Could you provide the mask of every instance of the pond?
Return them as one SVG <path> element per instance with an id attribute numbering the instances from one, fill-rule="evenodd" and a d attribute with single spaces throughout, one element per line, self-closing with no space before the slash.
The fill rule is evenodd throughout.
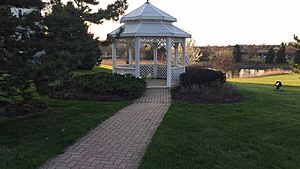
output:
<path id="1" fill-rule="evenodd" d="M 231 71 L 226 74 L 227 78 L 244 78 L 259 77 L 266 76 L 277 75 L 291 73 L 291 70 L 287 69 L 283 69 L 275 68 L 276 69 L 272 68 L 274 69 L 235 69 Z"/>

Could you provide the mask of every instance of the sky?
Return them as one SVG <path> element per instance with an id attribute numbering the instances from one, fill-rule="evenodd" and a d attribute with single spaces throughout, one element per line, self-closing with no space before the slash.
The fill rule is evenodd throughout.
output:
<path id="1" fill-rule="evenodd" d="M 299 12 L 300 8 L 300 0 L 149 0 L 150 3 L 176 18 L 178 22 L 173 24 L 175 25 L 191 34 L 197 45 L 205 46 L 208 45 L 224 45 L 247 44 L 279 44 L 282 42 L 289 42 L 293 41 L 293 35 L 295 34 L 300 36 L 300 16 Z M 89 28 L 93 33 L 101 39 L 105 39 L 107 34 L 122 25 L 118 22 L 106 21 L 101 25 L 93 25 Z M 126 11 L 126 14 L 132 11 L 145 3 L 147 0 L 128 0 L 129 7 Z M 101 7 L 113 2 L 113 0 L 101 0 Z"/>

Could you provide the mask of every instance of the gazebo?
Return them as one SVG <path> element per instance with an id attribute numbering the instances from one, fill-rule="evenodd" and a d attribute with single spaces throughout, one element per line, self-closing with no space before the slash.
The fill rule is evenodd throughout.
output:
<path id="1" fill-rule="evenodd" d="M 165 85 L 158 85 L 161 87 L 170 87 L 178 83 L 180 74 L 185 73 L 186 59 L 186 38 L 190 38 L 191 35 L 173 25 L 172 23 L 177 21 L 177 19 L 157 8 L 147 1 L 145 4 L 121 18 L 121 23 L 125 24 L 108 35 L 113 39 L 112 48 L 112 59 L 113 73 L 122 74 L 131 74 L 136 77 L 139 78 L 166 79 Z M 153 50 L 153 64 L 140 64 L 140 50 L 142 46 L 150 44 Z M 117 65 L 117 47 L 119 43 L 126 43 L 128 48 L 128 60 L 127 64 L 121 65 Z M 167 52 L 166 64 L 158 63 L 158 47 L 164 46 Z M 179 57 L 179 45 L 181 45 L 182 51 Z M 133 56 L 133 49 L 134 51 L 134 59 Z M 174 49 L 172 53 L 172 48 Z"/>

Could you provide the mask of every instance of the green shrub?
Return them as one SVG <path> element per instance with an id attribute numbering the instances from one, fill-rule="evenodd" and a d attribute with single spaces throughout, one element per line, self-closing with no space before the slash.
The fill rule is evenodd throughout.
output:
<path id="1" fill-rule="evenodd" d="M 203 85 L 210 84 L 216 82 L 220 83 L 224 83 L 226 82 L 226 78 L 225 74 L 219 71 L 216 71 L 207 69 L 203 69 L 199 67 L 195 66 L 191 66 L 193 67 L 187 67 L 186 72 L 186 73 L 180 75 L 180 85 L 183 86 L 199 85 Z"/>
<path id="2" fill-rule="evenodd" d="M 52 94 L 55 98 L 74 99 L 100 100 L 107 100 L 105 101 L 124 99 L 134 99 L 142 96 L 146 89 L 146 83 L 143 79 L 138 79 L 130 75 L 122 75 L 106 73 L 102 72 L 104 73 L 91 74 L 78 76 L 74 76 L 59 89 Z"/>

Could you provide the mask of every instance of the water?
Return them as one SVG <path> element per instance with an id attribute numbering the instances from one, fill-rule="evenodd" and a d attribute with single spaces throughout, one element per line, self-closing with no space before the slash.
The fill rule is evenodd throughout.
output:
<path id="1" fill-rule="evenodd" d="M 244 78 L 259 77 L 266 76 L 277 75 L 291 73 L 291 71 L 287 69 L 281 69 L 275 68 L 277 69 L 236 69 L 231 71 L 226 74 L 227 78 Z"/>

